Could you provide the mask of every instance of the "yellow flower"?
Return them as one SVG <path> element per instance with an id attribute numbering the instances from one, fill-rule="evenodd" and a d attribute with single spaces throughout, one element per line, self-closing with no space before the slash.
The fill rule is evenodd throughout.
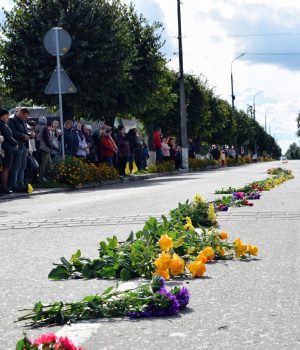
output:
<path id="1" fill-rule="evenodd" d="M 205 199 L 200 195 L 199 194 L 195 194 L 194 198 L 194 202 L 197 204 L 200 204 L 205 203 Z"/>
<path id="2" fill-rule="evenodd" d="M 201 253 L 207 257 L 207 261 L 210 261 L 214 259 L 214 251 L 212 247 L 205 247 L 200 253 L 201 255 Z"/>
<path id="3" fill-rule="evenodd" d="M 236 253 L 237 257 L 244 256 L 246 253 L 248 249 L 247 245 L 243 244 L 243 243 L 240 238 L 237 238 L 234 242 Z"/>
<path id="4" fill-rule="evenodd" d="M 208 209 L 208 218 L 213 225 L 215 225 L 217 222 L 216 215 L 213 204 L 211 203 L 210 202 Z"/>
<path id="5" fill-rule="evenodd" d="M 159 244 L 162 251 L 169 251 L 169 249 L 173 247 L 173 243 L 172 238 L 171 238 L 166 234 L 164 235 L 162 235 L 159 240 Z"/>
<path id="6" fill-rule="evenodd" d="M 199 277 L 203 275 L 206 271 L 206 269 L 205 264 L 201 261 L 194 261 L 187 265 L 187 267 L 191 273 L 193 277 Z"/>
<path id="7" fill-rule="evenodd" d="M 205 255 L 201 252 L 196 258 L 195 260 L 198 261 L 200 261 L 205 264 L 207 261 L 207 256 Z"/>
<path id="8" fill-rule="evenodd" d="M 258 248 L 257 246 L 249 245 L 248 246 L 247 252 L 251 255 L 257 256 L 258 252 Z"/>
<path id="9" fill-rule="evenodd" d="M 157 269 L 154 273 L 154 275 L 158 275 L 162 277 L 167 280 L 169 280 L 170 276 L 169 271 L 169 269 L 161 270 L 163 269 Z"/>
<path id="10" fill-rule="evenodd" d="M 175 253 L 173 253 L 172 258 L 170 264 L 170 268 L 172 275 L 177 276 L 175 275 L 179 275 L 183 273 L 184 273 L 185 267 L 185 263 L 183 259 Z"/>
<path id="11" fill-rule="evenodd" d="M 225 249 L 220 247 L 221 246 L 217 246 L 216 249 L 217 253 L 221 256 L 224 256 L 226 252 L 225 253 Z"/>
<path id="12" fill-rule="evenodd" d="M 166 270 L 170 268 L 170 266 L 171 256 L 163 251 L 159 256 L 154 263 L 158 270 Z"/>
<path id="13" fill-rule="evenodd" d="M 219 234 L 220 239 L 223 240 L 228 239 L 229 236 L 227 235 L 229 234 L 224 231 L 221 231 Z"/>
<path id="14" fill-rule="evenodd" d="M 184 225 L 184 229 L 187 230 L 194 230 L 194 226 L 192 225 L 192 221 L 190 217 L 187 216 L 185 219 L 186 220 L 186 224 Z"/>

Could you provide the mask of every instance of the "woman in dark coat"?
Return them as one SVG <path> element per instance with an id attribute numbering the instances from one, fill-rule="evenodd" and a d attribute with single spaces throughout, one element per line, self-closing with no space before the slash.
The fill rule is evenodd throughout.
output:
<path id="1" fill-rule="evenodd" d="M 129 142 L 126 135 L 125 130 L 125 129 L 122 125 L 118 127 L 118 135 L 116 140 L 116 144 L 118 148 L 118 169 L 121 176 L 126 176 L 125 171 L 127 162 L 129 158 L 130 153 L 130 149 Z"/>
<path id="2" fill-rule="evenodd" d="M 4 140 L 2 144 L 2 148 L 4 152 L 4 157 L 2 161 L 2 165 L 1 188 L 1 192 L 5 194 L 9 194 L 13 192 L 8 188 L 8 179 L 10 168 L 11 168 L 13 152 L 17 150 L 18 146 L 18 142 L 13 138 L 13 134 L 11 130 L 7 124 L 9 117 L 9 112 L 4 109 L 0 109 L 0 134 L 3 136 Z"/>

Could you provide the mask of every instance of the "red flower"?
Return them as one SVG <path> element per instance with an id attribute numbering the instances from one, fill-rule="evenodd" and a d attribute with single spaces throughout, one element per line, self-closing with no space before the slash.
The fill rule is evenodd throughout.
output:
<path id="1" fill-rule="evenodd" d="M 38 338 L 33 341 L 33 345 L 38 345 L 36 346 L 44 345 L 48 345 L 52 343 L 56 342 L 56 335 L 53 333 L 47 333 L 49 334 L 44 334 L 42 335 Z"/>

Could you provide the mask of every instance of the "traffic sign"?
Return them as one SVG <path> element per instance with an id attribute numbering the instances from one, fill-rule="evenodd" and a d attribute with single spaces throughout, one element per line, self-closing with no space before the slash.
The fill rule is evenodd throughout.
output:
<path id="1" fill-rule="evenodd" d="M 48 30 L 43 39 L 44 46 L 48 53 L 54 56 L 56 56 L 57 52 L 56 51 L 56 31 L 57 29 L 58 39 L 58 50 L 59 55 L 63 55 L 67 53 L 69 50 L 71 46 L 72 40 L 68 32 L 62 28 L 53 28 L 49 30 Z"/>
<path id="2" fill-rule="evenodd" d="M 61 92 L 62 94 L 71 93 L 76 93 L 77 89 L 76 88 L 67 74 L 64 70 L 62 66 L 60 66 L 60 72 Z M 56 67 L 44 91 L 45 94 L 59 94 L 58 77 L 58 71 Z"/>

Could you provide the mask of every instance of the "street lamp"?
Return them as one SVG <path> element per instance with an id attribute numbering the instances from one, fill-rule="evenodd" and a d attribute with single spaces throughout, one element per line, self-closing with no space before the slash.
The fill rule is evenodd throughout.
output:
<path id="1" fill-rule="evenodd" d="M 258 97 L 258 95 L 263 93 L 263 90 L 262 90 L 258 92 L 254 95 L 253 100 L 253 116 L 254 120 L 256 120 L 256 116 L 255 103 L 255 99 L 257 95 Z"/>
<path id="2" fill-rule="evenodd" d="M 231 89 L 232 105 L 232 109 L 234 112 L 234 102 L 235 98 L 233 88 L 233 75 L 232 70 L 233 62 L 235 61 L 246 54 L 246 52 L 245 52 L 241 54 L 234 59 L 231 63 Z"/>

